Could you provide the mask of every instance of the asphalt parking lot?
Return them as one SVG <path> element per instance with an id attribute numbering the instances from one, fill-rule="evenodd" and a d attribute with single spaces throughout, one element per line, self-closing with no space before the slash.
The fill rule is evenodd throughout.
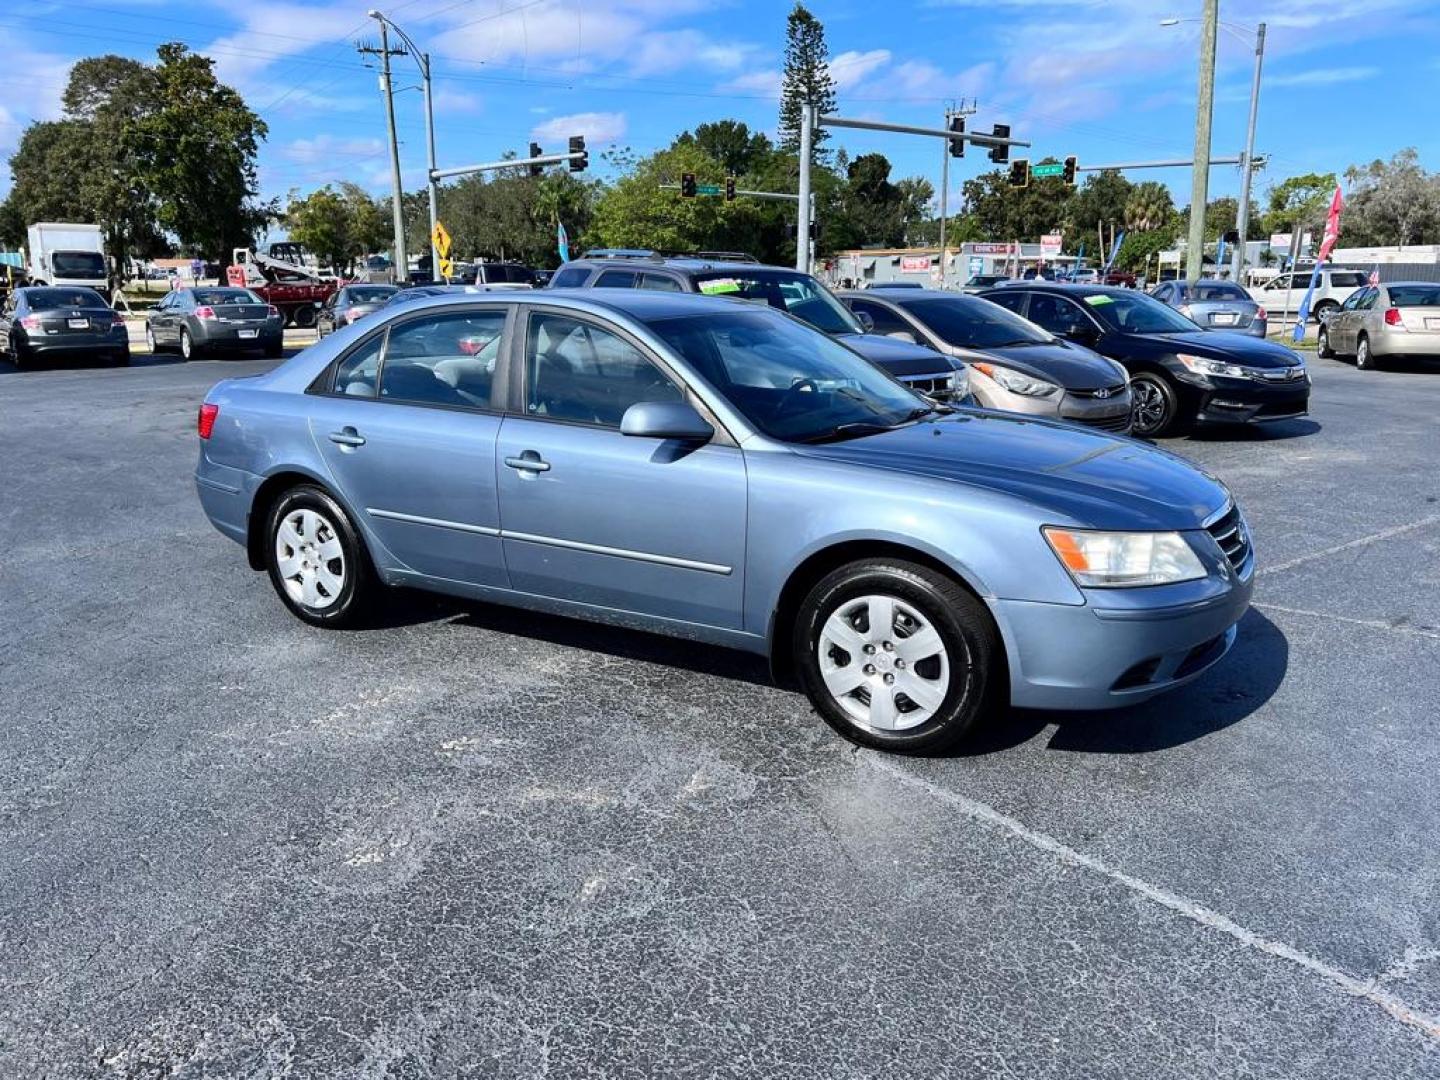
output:
<path id="1" fill-rule="evenodd" d="M 139 359 L 131 370 L 0 371 L 0 1037 L 0 1075 L 36 1077 L 1238 1077 L 1412 1077 L 1440 1075 L 1440 505 L 1440 369 L 1368 373 L 1318 360 L 1310 420 L 1166 442 L 1230 484 L 1249 516 L 1262 567 L 1235 652 L 1191 688 L 1129 711 L 1085 716 L 1014 713 L 964 756 L 903 761 L 850 747 L 748 656 L 479 605 L 400 596 L 384 629 L 326 634 L 291 618 L 239 549 L 205 522 L 192 489 L 195 406 L 216 378 L 267 369 L 265 361 Z"/>

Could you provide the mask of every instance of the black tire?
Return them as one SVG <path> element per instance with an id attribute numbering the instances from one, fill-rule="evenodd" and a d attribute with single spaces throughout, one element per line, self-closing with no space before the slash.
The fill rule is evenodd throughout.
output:
<path id="1" fill-rule="evenodd" d="M 279 496 L 267 517 L 264 550 L 267 572 L 273 587 L 292 614 L 311 625 L 329 628 L 351 628 L 364 625 L 372 610 L 380 585 L 361 538 L 343 508 L 324 489 L 311 485 L 300 485 Z M 277 544 L 282 525 L 295 514 L 309 510 L 317 514 L 326 522 L 318 537 L 322 541 L 327 539 L 330 528 L 340 545 L 343 562 L 337 567 L 332 559 L 326 567 L 333 572 L 339 569 L 342 585 L 333 598 L 326 598 L 324 607 L 310 606 L 292 594 L 292 586 L 283 576 Z"/>
<path id="2" fill-rule="evenodd" d="M 318 314 L 315 308 L 309 305 L 303 305 L 294 309 L 293 321 L 296 327 L 306 329 L 314 327 L 318 320 Z"/>
<path id="3" fill-rule="evenodd" d="M 1378 370 L 1380 365 L 1373 353 L 1368 338 L 1365 334 L 1361 334 L 1357 341 L 1355 361 L 1357 369 L 1368 371 Z"/>
<path id="4" fill-rule="evenodd" d="M 1150 372 L 1141 372 L 1133 375 L 1130 382 L 1133 402 L 1131 435 L 1138 437 L 1157 437 L 1176 431 L 1179 426 L 1179 397 L 1171 382 L 1161 374 Z"/>
<path id="5" fill-rule="evenodd" d="M 792 630 L 794 670 L 817 712 L 840 734 L 861 745 L 902 754 L 934 754 L 952 749 L 986 719 L 992 717 L 1003 698 L 1001 648 L 995 625 L 981 602 L 954 580 L 925 566 L 888 558 L 860 560 L 833 571 L 811 589 L 801 606 Z M 819 651 L 827 620 L 858 599 L 875 595 L 888 597 L 914 610 L 939 634 L 951 670 L 944 698 L 927 719 L 899 730 L 881 731 L 852 715 L 826 685 Z M 868 683 L 845 696 L 854 708 L 868 710 L 870 706 L 857 695 L 870 694 L 876 678 L 893 679 L 893 675 L 878 676 L 872 663 Z M 827 660 L 865 665 L 864 656 L 850 656 L 832 646 L 827 651 Z M 900 685 L 890 695 L 900 717 L 902 704 L 914 708 Z M 898 613 L 892 628 L 903 651 L 904 613 Z M 896 664 L 897 650 L 887 650 L 887 666 Z"/>
<path id="6" fill-rule="evenodd" d="M 188 361 L 198 359 L 201 354 L 201 347 L 194 343 L 188 328 L 182 328 L 179 337 L 179 351 L 183 360 Z"/>
<path id="7" fill-rule="evenodd" d="M 151 326 L 147 323 L 146 332 L 147 345 L 150 349 L 151 355 L 160 355 L 165 349 L 158 341 L 155 336 Z"/>
<path id="8" fill-rule="evenodd" d="M 1322 323 L 1318 331 L 1317 340 L 1317 357 L 1327 359 L 1334 358 L 1335 354 L 1330 345 L 1327 326 Z"/>

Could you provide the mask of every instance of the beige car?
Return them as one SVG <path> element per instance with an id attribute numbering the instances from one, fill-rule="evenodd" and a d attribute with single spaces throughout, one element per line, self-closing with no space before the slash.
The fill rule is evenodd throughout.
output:
<path id="1" fill-rule="evenodd" d="M 1359 369 L 1373 370 L 1390 357 L 1440 356 L 1440 282 L 1390 282 L 1362 288 L 1348 298 L 1340 308 L 1321 324 L 1318 340 L 1318 355 L 1325 358 L 1338 355 L 1353 356 Z"/>

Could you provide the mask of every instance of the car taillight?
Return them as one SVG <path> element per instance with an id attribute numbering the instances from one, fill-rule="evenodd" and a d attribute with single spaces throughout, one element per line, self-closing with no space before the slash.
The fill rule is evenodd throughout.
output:
<path id="1" fill-rule="evenodd" d="M 40 317 L 33 315 L 26 315 L 20 321 L 21 325 L 26 329 L 31 330 L 37 330 L 41 328 L 42 324 Z"/>
<path id="2" fill-rule="evenodd" d="M 219 406 L 211 403 L 203 403 L 200 407 L 197 422 L 197 430 L 199 437 L 203 440 L 207 440 L 211 437 L 219 412 Z"/>
<path id="3" fill-rule="evenodd" d="M 1401 313 L 1398 308 L 1392 307 L 1386 310 L 1384 314 L 1384 321 L 1387 326 L 1402 326 L 1403 324 Z"/>
<path id="4" fill-rule="evenodd" d="M 124 317 L 118 312 L 112 312 L 112 328 L 124 327 L 125 323 Z"/>
<path id="5" fill-rule="evenodd" d="M 268 313 L 268 317 L 274 319 L 281 317 L 281 313 L 278 307 L 273 304 L 267 305 Z"/>
<path id="6" fill-rule="evenodd" d="M 354 308 L 349 308 L 344 313 L 344 319 L 347 324 L 353 322 L 360 317 L 360 312 Z"/>
<path id="7" fill-rule="evenodd" d="M 212 320 L 217 317 L 213 308 L 208 305 L 197 307 L 193 313 L 196 318 L 202 320 Z"/>

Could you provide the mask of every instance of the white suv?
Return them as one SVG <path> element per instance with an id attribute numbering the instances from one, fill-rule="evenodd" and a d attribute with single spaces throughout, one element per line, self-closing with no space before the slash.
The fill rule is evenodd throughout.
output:
<path id="1" fill-rule="evenodd" d="M 1272 316 L 1296 314 L 1310 284 L 1312 269 L 1280 274 L 1262 285 L 1249 288 L 1248 293 Z M 1309 313 L 1317 321 L 1322 321 L 1339 308 L 1350 295 L 1367 284 L 1367 275 L 1363 271 L 1340 268 L 1328 268 L 1321 271 Z"/>

